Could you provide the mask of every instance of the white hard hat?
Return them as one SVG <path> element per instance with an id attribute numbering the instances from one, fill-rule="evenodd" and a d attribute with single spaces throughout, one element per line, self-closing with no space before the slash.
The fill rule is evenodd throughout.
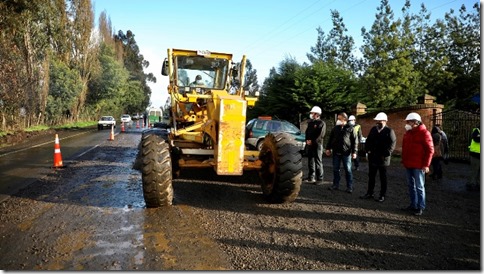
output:
<path id="1" fill-rule="evenodd" d="M 351 115 L 348 120 L 350 121 L 354 121 L 356 119 L 354 115 Z"/>
<path id="2" fill-rule="evenodd" d="M 381 113 L 378 113 L 374 119 L 374 120 L 381 121 L 388 121 L 388 117 L 387 116 L 384 112 L 379 112 Z"/>
<path id="3" fill-rule="evenodd" d="M 321 114 L 322 112 L 321 108 L 317 106 L 315 106 L 311 109 L 310 113 L 314 113 Z"/>
<path id="4" fill-rule="evenodd" d="M 416 120 L 420 122 L 421 122 L 421 117 L 418 113 L 412 112 L 413 113 L 409 113 L 406 118 L 405 120 L 407 121 L 410 120 Z"/>

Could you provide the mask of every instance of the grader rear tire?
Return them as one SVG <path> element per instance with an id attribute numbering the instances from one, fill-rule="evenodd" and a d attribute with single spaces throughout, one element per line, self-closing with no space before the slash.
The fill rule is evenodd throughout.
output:
<path id="1" fill-rule="evenodd" d="M 282 203 L 293 202 L 297 197 L 299 193 L 302 181 L 302 156 L 292 136 L 286 133 L 280 133 L 268 134 L 265 138 L 260 151 L 259 158 L 262 162 L 262 167 L 260 173 L 262 180 L 262 191 L 265 198 L 272 203 Z"/>
<path id="2" fill-rule="evenodd" d="M 170 148 L 168 144 L 161 136 L 154 134 L 148 134 L 143 136 L 141 148 L 142 165 L 141 170 L 142 175 L 143 193 L 146 205 L 149 208 L 167 206 L 172 205 L 173 199 L 172 174 L 172 166 L 170 152 Z"/>

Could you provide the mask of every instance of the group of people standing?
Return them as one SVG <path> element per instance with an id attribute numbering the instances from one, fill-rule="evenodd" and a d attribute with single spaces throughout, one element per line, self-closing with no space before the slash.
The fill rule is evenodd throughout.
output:
<path id="1" fill-rule="evenodd" d="M 304 181 L 318 185 L 323 185 L 323 169 L 322 156 L 323 150 L 328 157 L 332 155 L 333 171 L 333 181 L 328 190 L 339 190 L 341 178 L 340 167 L 344 170 L 346 182 L 346 193 L 353 193 L 353 185 L 352 162 L 354 162 L 356 171 L 359 165 L 358 158 L 358 145 L 362 138 L 361 127 L 355 124 L 355 118 L 352 114 L 349 118 L 345 112 L 338 113 L 336 124 L 331 130 L 325 148 L 323 142 L 326 131 L 326 124 L 321 118 L 321 108 L 315 105 L 310 112 L 310 119 L 306 131 L 306 150 L 308 161 L 308 176 Z M 448 142 L 447 137 L 438 124 L 429 132 L 418 113 L 412 112 L 407 115 L 402 145 L 402 163 L 405 168 L 410 205 L 401 209 L 411 212 L 415 215 L 422 215 L 426 207 L 425 186 L 425 174 L 429 172 L 432 166 L 432 178 L 437 179 L 442 178 L 442 161 L 447 162 L 445 156 L 448 152 Z M 390 164 L 392 154 L 396 145 L 396 136 L 394 130 L 387 126 L 388 117 L 384 112 L 380 112 L 374 117 L 375 124 L 371 129 L 366 139 L 365 150 L 368 160 L 368 184 L 366 193 L 359 198 L 366 199 L 373 199 L 379 202 L 384 202 L 387 190 L 387 168 Z M 379 173 L 381 185 L 379 195 L 374 194 L 377 173 Z"/>

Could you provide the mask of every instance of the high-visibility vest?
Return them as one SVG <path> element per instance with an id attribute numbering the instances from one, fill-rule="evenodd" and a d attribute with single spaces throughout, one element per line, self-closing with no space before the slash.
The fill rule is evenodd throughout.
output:
<path id="1" fill-rule="evenodd" d="M 354 128 L 355 132 L 358 132 L 359 129 L 360 131 L 361 125 L 357 124 L 359 125 L 355 125 Z"/>
<path id="2" fill-rule="evenodd" d="M 480 144 L 479 142 L 475 142 L 474 139 L 471 139 L 471 144 L 469 146 L 469 151 L 472 152 L 481 154 L 480 153 Z M 480 135 L 480 129 L 476 128 L 474 128 L 472 132 L 474 132 L 476 129 Z"/>

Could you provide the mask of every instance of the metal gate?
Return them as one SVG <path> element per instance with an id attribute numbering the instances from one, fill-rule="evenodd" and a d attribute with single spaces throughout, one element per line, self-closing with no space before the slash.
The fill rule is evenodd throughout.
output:
<path id="1" fill-rule="evenodd" d="M 430 131 L 434 125 L 439 124 L 442 126 L 442 130 L 446 133 L 449 143 L 449 158 L 453 160 L 469 162 L 469 151 L 468 147 L 470 143 L 470 137 L 473 129 L 480 124 L 480 116 L 479 114 L 458 110 L 451 110 L 445 112 L 439 113 L 431 116 L 432 127 L 428 128 Z"/>

